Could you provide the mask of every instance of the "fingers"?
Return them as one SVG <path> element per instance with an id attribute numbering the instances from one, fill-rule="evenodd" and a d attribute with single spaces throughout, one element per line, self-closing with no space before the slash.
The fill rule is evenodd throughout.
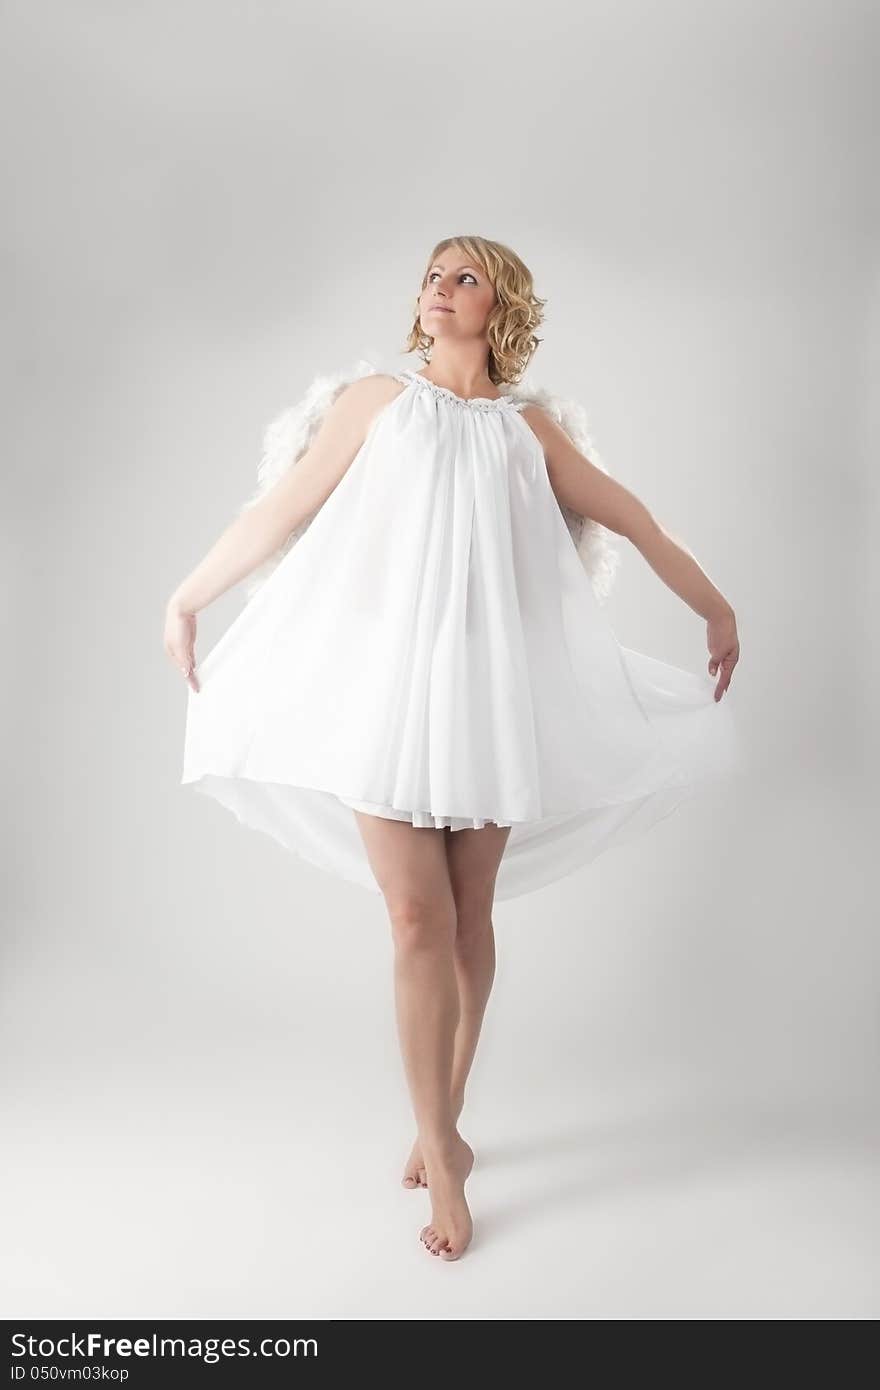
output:
<path id="1" fill-rule="evenodd" d="M 181 668 L 186 679 L 188 685 L 194 692 L 198 693 L 199 689 L 199 685 L 195 673 L 195 664 L 192 656 L 187 656 L 185 663 Z"/>
<path id="2" fill-rule="evenodd" d="M 715 702 L 720 700 L 729 686 L 733 670 L 739 657 L 739 644 L 734 623 L 732 631 L 730 623 L 724 623 L 719 629 L 710 621 L 708 625 L 707 637 L 710 650 L 710 658 L 708 664 L 708 671 L 711 677 L 719 676 L 718 682 L 713 693 Z M 714 655 L 713 647 L 720 646 L 725 642 L 729 643 L 720 658 Z"/>
<path id="3" fill-rule="evenodd" d="M 170 644 L 166 644 L 166 652 L 186 679 L 188 685 L 195 693 L 199 693 L 200 687 L 195 671 L 194 651 L 191 649 L 182 653 L 174 649 Z"/>
<path id="4" fill-rule="evenodd" d="M 733 671 L 738 658 L 736 654 L 728 654 L 720 662 L 713 658 L 709 664 L 710 673 L 714 676 L 720 667 L 721 673 L 720 678 L 714 692 L 714 700 L 718 701 L 729 687 Z"/>
<path id="5" fill-rule="evenodd" d="M 183 675 L 188 685 L 194 692 L 198 693 L 200 686 L 195 674 L 195 658 L 196 620 L 194 614 L 168 611 L 166 615 L 164 643 L 167 654 Z"/>

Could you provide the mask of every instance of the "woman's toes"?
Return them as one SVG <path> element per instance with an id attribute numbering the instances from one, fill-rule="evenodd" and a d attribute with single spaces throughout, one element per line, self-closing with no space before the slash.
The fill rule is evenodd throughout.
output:
<path id="1" fill-rule="evenodd" d="M 455 1251 L 454 1249 L 447 1244 L 446 1248 L 440 1250 L 439 1253 L 441 1258 L 448 1260 L 457 1260 L 460 1256 L 460 1252 Z"/>

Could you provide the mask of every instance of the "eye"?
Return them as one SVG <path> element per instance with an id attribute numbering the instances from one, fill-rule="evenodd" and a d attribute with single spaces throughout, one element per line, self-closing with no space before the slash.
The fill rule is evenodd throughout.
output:
<path id="1" fill-rule="evenodd" d="M 471 272 L 463 272 L 459 279 L 463 278 L 463 276 L 467 276 L 474 284 L 478 284 L 476 278 Z M 434 275 L 437 275 L 441 272 L 433 271 L 429 273 L 427 283 L 432 283 Z"/>

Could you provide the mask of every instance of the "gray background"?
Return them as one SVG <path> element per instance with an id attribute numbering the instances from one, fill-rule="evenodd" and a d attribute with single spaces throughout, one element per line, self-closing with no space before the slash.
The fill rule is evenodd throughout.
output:
<path id="1" fill-rule="evenodd" d="M 3 1304 L 5 1316 L 666 1318 L 877 1317 L 877 933 L 871 921 L 877 775 L 878 293 L 876 150 L 877 13 L 868 3 L 506 3 L 469 5 L 6 4 L 3 9 L 7 217 L 3 218 L 7 404 L 5 925 L 3 939 Z M 730 694 L 753 764 L 736 788 L 713 792 L 565 881 L 497 907 L 498 973 L 461 1129 L 478 1152 L 469 1188 L 476 1240 L 459 1265 L 428 1259 L 417 1239 L 428 1198 L 398 1186 L 413 1132 L 393 1022 L 390 935 L 381 898 L 320 873 L 179 784 L 186 687 L 161 648 L 165 600 L 251 492 L 263 426 L 315 375 L 372 353 L 418 368 L 400 354 L 425 258 L 439 236 L 474 231 L 510 243 L 532 268 L 549 310 L 533 377 L 585 402 L 604 461 L 687 544 L 736 608 L 743 651 Z M 694 670 L 706 669 L 705 626 L 628 547 L 608 613 L 622 643 Z M 234 590 L 201 616 L 198 651 L 204 655 L 242 605 Z"/>

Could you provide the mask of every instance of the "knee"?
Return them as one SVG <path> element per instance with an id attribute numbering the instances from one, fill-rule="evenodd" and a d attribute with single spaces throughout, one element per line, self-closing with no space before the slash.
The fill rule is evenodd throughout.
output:
<path id="1" fill-rule="evenodd" d="M 482 946 L 493 930 L 492 914 L 494 897 L 494 883 L 483 885 L 462 886 L 455 894 L 456 914 L 456 934 L 455 941 L 456 949 L 463 952 Z"/>
<path id="2" fill-rule="evenodd" d="M 491 909 L 479 912 L 470 911 L 460 914 L 457 919 L 457 927 L 455 939 L 455 951 L 463 956 L 476 951 L 482 951 L 487 941 L 493 936 L 493 925 Z"/>
<path id="3" fill-rule="evenodd" d="M 417 953 L 443 946 L 447 949 L 454 942 L 456 933 L 456 915 L 453 903 L 438 903 L 417 892 L 405 892 L 387 900 L 387 904 L 395 948 L 398 952 Z"/>

